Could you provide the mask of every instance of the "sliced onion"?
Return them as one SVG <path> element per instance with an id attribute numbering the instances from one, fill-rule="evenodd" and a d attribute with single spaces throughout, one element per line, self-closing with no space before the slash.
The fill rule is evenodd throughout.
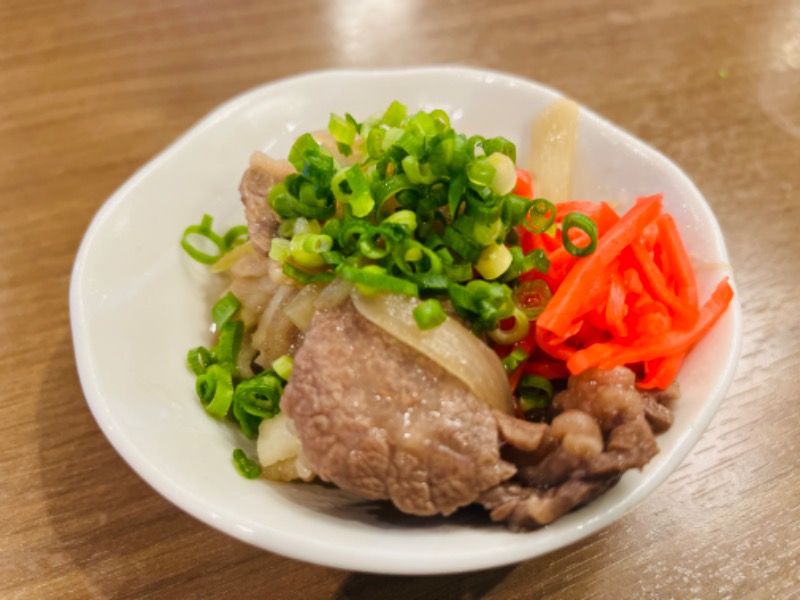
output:
<path id="1" fill-rule="evenodd" d="M 400 295 L 380 294 L 372 296 L 364 296 L 354 291 L 352 297 L 354 305 L 360 314 L 376 325 L 429 358 L 460 380 L 481 400 L 491 407 L 513 415 L 513 401 L 506 374 L 500 360 L 493 351 L 454 318 L 449 317 L 438 327 L 424 331 L 420 330 L 411 313 L 420 300 Z"/>
<path id="2" fill-rule="evenodd" d="M 290 349 L 300 333 L 296 326 L 286 314 L 285 309 L 299 291 L 298 287 L 280 286 L 259 320 L 258 326 L 253 334 L 253 345 L 259 352 L 257 363 L 268 368 L 274 360 L 285 354 L 289 353 Z"/>
<path id="3" fill-rule="evenodd" d="M 320 310 L 331 308 L 339 305 L 349 298 L 353 285 L 341 277 L 338 277 L 324 288 L 315 301 L 315 307 Z"/>
<path id="4" fill-rule="evenodd" d="M 283 271 L 283 263 L 270 259 L 268 261 L 268 275 L 273 282 L 280 285 L 289 286 L 297 286 L 297 282 L 293 279 L 287 276 Z"/>
<path id="5" fill-rule="evenodd" d="M 258 268 L 256 261 L 250 260 L 244 261 L 243 257 L 249 257 L 254 256 L 254 248 L 252 241 L 248 241 L 222 256 L 218 261 L 211 265 L 210 271 L 214 273 L 223 272 L 235 266 L 241 270 L 245 268 L 249 269 Z M 246 275 L 246 273 L 236 273 L 239 274 Z M 265 266 L 262 267 L 266 273 Z"/>
<path id="6" fill-rule="evenodd" d="M 577 141 L 578 105 L 565 97 L 554 102 L 543 111 L 533 125 L 531 132 L 531 146 L 530 167 L 535 179 L 534 188 L 536 196 L 557 203 L 571 199 L 571 191 Z"/>
<path id="7" fill-rule="evenodd" d="M 301 332 L 305 333 L 308 329 L 316 309 L 315 302 L 324 287 L 322 284 L 310 284 L 303 287 L 301 290 L 286 307 L 284 311 L 286 315 L 297 327 Z"/>
<path id="8" fill-rule="evenodd" d="M 290 481 L 294 479 L 309 481 L 314 478 L 315 474 L 308 464 L 303 455 L 300 441 L 296 434 L 289 418 L 285 413 L 281 412 L 272 418 L 263 420 L 260 425 L 257 446 L 257 453 L 265 476 L 269 479 L 280 481 Z"/>

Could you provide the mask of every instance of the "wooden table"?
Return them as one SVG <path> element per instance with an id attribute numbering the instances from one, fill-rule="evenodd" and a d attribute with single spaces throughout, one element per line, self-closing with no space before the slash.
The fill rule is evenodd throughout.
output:
<path id="1" fill-rule="evenodd" d="M 395 0 L 204 1 L 114 2 L 4 0 L 0 5 L 0 234 L 4 250 L 0 275 L 0 363 L 3 375 L 0 469 L 0 597 L 88 597 L 451 598 L 787 598 L 800 596 L 800 258 L 800 4 L 790 0 L 613 0 L 423 2 Z M 344 572 L 294 561 L 242 544 L 194 520 L 157 495 L 115 454 L 86 407 L 73 360 L 67 297 L 71 266 L 84 229 L 105 199 L 140 166 L 214 106 L 252 86 L 304 71 L 336 67 L 386 67 L 453 62 L 507 71 L 550 84 L 652 144 L 682 165 L 708 198 L 725 232 L 745 312 L 745 339 L 737 377 L 719 413 L 684 465 L 649 499 L 611 527 L 572 547 L 516 566 L 460 576 L 386 577 Z"/>

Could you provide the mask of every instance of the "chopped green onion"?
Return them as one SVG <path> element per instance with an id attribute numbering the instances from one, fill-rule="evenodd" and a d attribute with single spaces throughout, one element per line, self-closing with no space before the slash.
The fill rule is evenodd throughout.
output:
<path id="1" fill-rule="evenodd" d="M 554 393 L 552 383 L 547 379 L 543 377 L 535 375 L 524 375 L 520 380 L 517 391 L 521 407 L 524 412 L 534 409 L 541 409 L 549 407 L 552 401 Z"/>
<path id="2" fill-rule="evenodd" d="M 272 368 L 284 381 L 288 381 L 291 375 L 293 366 L 293 358 L 288 354 L 280 357 L 271 363 Z"/>
<path id="3" fill-rule="evenodd" d="M 495 168 L 495 173 L 490 185 L 494 193 L 501 196 L 512 192 L 516 185 L 517 176 L 516 175 L 516 168 L 513 160 L 508 156 L 500 152 L 495 152 L 488 155 L 487 162 Z"/>
<path id="4" fill-rule="evenodd" d="M 503 276 L 503 281 L 510 281 L 534 269 L 542 274 L 548 273 L 550 262 L 545 252 L 540 249 L 534 249 L 527 254 L 523 254 L 522 248 L 518 246 L 514 246 L 509 249 L 512 255 L 512 263 Z"/>
<path id="5" fill-rule="evenodd" d="M 515 348 L 510 354 L 505 357 L 502 361 L 503 366 L 506 373 L 511 374 L 523 363 L 529 358 L 529 354 L 522 348 Z"/>
<path id="6" fill-rule="evenodd" d="M 431 170 L 429 164 L 420 164 L 415 156 L 409 155 L 402 159 L 401 163 L 404 171 L 410 182 L 416 184 L 424 184 L 429 185 L 436 181 L 437 177 Z"/>
<path id="7" fill-rule="evenodd" d="M 589 217 L 581 213 L 575 212 L 571 212 L 566 215 L 562 221 L 562 239 L 564 247 L 568 253 L 578 257 L 583 257 L 593 253 L 597 246 L 598 232 L 595 222 Z M 578 247 L 570 240 L 569 231 L 574 228 L 583 231 L 589 238 L 589 242 L 584 246 Z"/>
<path id="8" fill-rule="evenodd" d="M 533 202 L 526 198 L 513 194 L 507 194 L 504 198 L 502 213 L 502 220 L 509 228 L 521 225 L 525 222 L 528 212 Z"/>
<path id="9" fill-rule="evenodd" d="M 304 167 L 305 159 L 306 154 L 310 151 L 319 151 L 320 147 L 319 145 L 310 133 L 307 133 L 302 135 L 296 140 L 291 149 L 288 156 L 289 162 L 296 168 L 298 172 L 302 172 Z"/>
<path id="10" fill-rule="evenodd" d="M 232 374 L 237 374 L 237 359 L 241 346 L 244 330 L 244 325 L 241 320 L 225 322 L 220 329 L 219 339 L 214 349 L 214 354 L 219 365 L 226 369 Z"/>
<path id="11" fill-rule="evenodd" d="M 261 467 L 257 462 L 249 458 L 243 450 L 237 448 L 234 450 L 232 455 L 234 464 L 239 474 L 248 479 L 257 479 L 261 474 Z"/>
<path id="12" fill-rule="evenodd" d="M 320 234 L 302 233 L 294 236 L 290 242 L 290 255 L 294 262 L 301 267 L 308 268 L 317 268 L 325 265 L 324 257 L 320 256 L 320 252 L 329 250 L 332 246 L 332 241 L 330 237 Z M 323 247 L 318 251 L 314 251 L 314 247 Z"/>
<path id="13" fill-rule="evenodd" d="M 331 250 L 333 246 L 333 241 L 331 237 L 325 234 L 309 233 L 303 241 L 302 247 L 305 252 L 315 254 L 319 254 Z"/>
<path id="14" fill-rule="evenodd" d="M 410 210 L 400 210 L 383 219 L 382 224 L 389 223 L 398 225 L 404 228 L 409 235 L 414 233 L 417 228 L 417 217 L 416 213 Z"/>
<path id="15" fill-rule="evenodd" d="M 527 337 L 530 331 L 530 321 L 523 311 L 515 307 L 513 315 L 514 323 L 512 327 L 508 329 L 504 329 L 500 326 L 489 332 L 489 336 L 497 343 L 501 345 L 511 345 Z"/>
<path id="16" fill-rule="evenodd" d="M 405 105 L 395 100 L 389 106 L 382 117 L 381 122 L 391 127 L 399 127 L 405 119 L 407 114 L 407 109 Z"/>
<path id="17" fill-rule="evenodd" d="M 207 348 L 202 346 L 188 350 L 187 361 L 190 368 L 195 375 L 200 375 L 206 372 L 208 366 L 212 364 L 214 360 L 211 353 Z"/>
<path id="18" fill-rule="evenodd" d="M 537 198 L 532 202 L 528 215 L 528 219 L 522 224 L 530 231 L 537 234 L 546 232 L 555 223 L 556 217 L 556 207 L 549 201 L 542 198 Z"/>
<path id="19" fill-rule="evenodd" d="M 477 185 L 490 187 L 496 175 L 496 168 L 490 163 L 486 157 L 479 157 L 467 165 L 466 175 L 469 181 Z"/>
<path id="20" fill-rule="evenodd" d="M 397 269 L 407 276 L 425 273 L 439 273 L 442 269 L 442 263 L 440 257 L 432 250 L 426 247 L 419 242 L 407 238 L 397 245 L 393 254 L 393 258 Z"/>
<path id="21" fill-rule="evenodd" d="M 213 305 L 211 313 L 213 321 L 214 321 L 218 330 L 220 330 L 238 311 L 241 307 L 240 303 L 233 293 L 230 291 Z"/>
<path id="22" fill-rule="evenodd" d="M 421 330 L 428 330 L 439 326 L 446 320 L 447 316 L 440 302 L 435 299 L 429 299 L 424 301 L 415 307 L 412 312 L 414 319 Z"/>
<path id="23" fill-rule="evenodd" d="M 366 289 L 369 292 L 376 291 L 401 294 L 407 296 L 418 297 L 419 293 L 417 285 L 410 281 L 389 275 L 384 272 L 380 272 L 370 269 L 370 267 L 360 268 L 350 266 L 343 264 L 339 268 L 341 273 L 345 280 L 357 284 L 360 290 Z"/>
<path id="24" fill-rule="evenodd" d="M 358 248 L 362 255 L 370 259 L 377 260 L 391 254 L 397 242 L 397 238 L 388 227 L 372 227 L 365 232 L 359 237 Z"/>
<path id="25" fill-rule="evenodd" d="M 233 400 L 234 404 L 247 414 L 263 419 L 271 418 L 279 412 L 279 406 L 280 398 L 283 392 L 283 385 L 282 380 L 273 370 L 262 372 L 247 380 L 241 382 L 236 388 Z"/>
<path id="26" fill-rule="evenodd" d="M 496 279 L 506 272 L 513 262 L 513 256 L 507 247 L 503 244 L 498 244 L 494 243 L 484 248 L 475 266 L 484 279 L 491 280 Z"/>
<path id="27" fill-rule="evenodd" d="M 355 140 L 356 132 L 356 127 L 346 119 L 331 113 L 328 128 L 335 139 L 340 143 L 349 147 L 352 146 Z"/>
<path id="28" fill-rule="evenodd" d="M 341 170 L 334 176 L 331 185 L 336 200 L 343 204 L 349 205 L 352 210 L 354 216 L 359 218 L 367 216 L 376 205 L 370 189 L 369 183 L 359 165 L 355 165 L 349 168 Z M 344 188 L 345 183 L 349 189 Z"/>
<path id="29" fill-rule="evenodd" d="M 224 234 L 223 239 L 225 246 L 228 251 L 246 242 L 248 238 L 248 228 L 244 225 L 232 227 Z"/>
<path id="30" fill-rule="evenodd" d="M 515 304 L 519 308 L 532 320 L 538 317 L 544 310 L 552 296 L 551 290 L 545 281 L 538 279 L 521 283 L 515 289 L 513 295 Z"/>
<path id="31" fill-rule="evenodd" d="M 442 238 L 447 247 L 461 256 L 470 263 L 476 263 L 480 258 L 482 250 L 479 244 L 469 239 L 455 228 L 451 226 L 446 228 Z"/>
<path id="32" fill-rule="evenodd" d="M 239 245 L 244 241 L 241 236 L 246 235 L 246 228 L 243 234 L 240 226 L 232 228 L 221 237 L 212 230 L 213 219 L 210 215 L 204 214 L 200 224 L 187 227 L 184 232 L 180 243 L 182 248 L 195 260 L 201 263 L 209 265 L 213 264 L 233 248 L 233 244 Z M 193 237 L 200 237 L 197 241 L 206 245 L 213 245 L 218 253 L 210 254 L 198 248 L 190 241 Z"/>
<path id="33" fill-rule="evenodd" d="M 282 270 L 285 275 L 295 280 L 304 285 L 315 283 L 327 283 L 331 281 L 335 278 L 335 273 L 331 271 L 323 271 L 316 273 L 309 273 L 298 268 L 288 263 L 283 263 Z"/>
<path id="34" fill-rule="evenodd" d="M 217 418 L 223 418 L 229 410 L 234 395 L 232 377 L 229 371 L 217 364 L 212 364 L 207 368 L 206 372 L 198 376 L 196 380 L 196 392 L 207 412 Z"/>
<path id="35" fill-rule="evenodd" d="M 274 260 L 282 263 L 287 261 L 291 255 L 291 244 L 290 240 L 279 238 L 273 238 L 269 253 L 269 257 Z"/>
<path id="36" fill-rule="evenodd" d="M 512 163 L 516 163 L 516 149 L 515 145 L 504 137 L 500 136 L 493 138 L 482 141 L 482 146 L 486 155 L 491 156 L 492 154 L 499 153 L 509 157 Z"/>
<path id="37" fill-rule="evenodd" d="M 293 220 L 292 233 L 285 237 L 292 237 L 301 234 L 321 234 L 322 228 L 317 219 L 307 219 L 299 216 L 298 218 Z"/>

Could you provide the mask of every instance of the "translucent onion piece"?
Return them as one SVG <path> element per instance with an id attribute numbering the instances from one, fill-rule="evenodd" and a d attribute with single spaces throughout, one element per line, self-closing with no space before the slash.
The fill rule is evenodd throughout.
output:
<path id="1" fill-rule="evenodd" d="M 534 191 L 536 197 L 545 198 L 554 203 L 562 202 L 571 199 L 571 192 L 577 140 L 578 105 L 574 102 L 563 98 L 554 102 L 541 113 L 534 123 L 531 132 L 531 144 L 530 167 L 535 180 Z"/>
<path id="2" fill-rule="evenodd" d="M 320 284 L 310 284 L 303 287 L 300 291 L 285 308 L 285 314 L 297 327 L 301 332 L 305 333 L 308 329 L 316 309 L 315 302 L 324 286 Z"/>
<path id="3" fill-rule="evenodd" d="M 326 286 L 315 300 L 315 307 L 320 310 L 323 310 L 337 306 L 349 298 L 353 285 L 349 282 L 338 276 L 336 279 Z"/>
<path id="4" fill-rule="evenodd" d="M 354 305 L 361 315 L 385 331 L 429 358 L 463 382 L 476 397 L 490 406 L 508 414 L 513 414 L 513 401 L 506 375 L 500 360 L 493 351 L 454 318 L 450 317 L 435 329 L 421 331 L 413 318 L 412 309 L 421 301 L 406 296 L 383 294 L 364 296 L 354 291 L 352 297 Z"/>
<path id="5" fill-rule="evenodd" d="M 254 249 L 252 242 L 248 241 L 224 255 L 215 263 L 210 266 L 210 272 L 217 273 L 228 270 L 243 257 L 254 253 Z"/>
<path id="6" fill-rule="evenodd" d="M 294 479 L 309 481 L 316 476 L 303 457 L 300 441 L 294 432 L 287 414 L 281 412 L 271 419 L 265 419 L 260 423 L 257 445 L 257 451 L 263 474 L 269 479 L 280 481 L 290 481 Z"/>
<path id="7" fill-rule="evenodd" d="M 286 314 L 285 309 L 298 293 L 298 288 L 286 286 L 281 286 L 275 294 L 259 320 L 258 326 L 253 335 L 253 347 L 260 351 L 256 362 L 268 369 L 274 360 L 289 352 L 300 333 L 296 326 Z"/>
<path id="8" fill-rule="evenodd" d="M 268 262 L 268 274 L 270 279 L 276 284 L 284 286 L 297 286 L 298 284 L 295 280 L 287 276 L 283 271 L 283 263 L 270 259 Z"/>
<path id="9" fill-rule="evenodd" d="M 230 285 L 223 293 L 232 292 L 240 302 L 242 306 L 240 316 L 245 323 L 246 328 L 254 327 L 258 322 L 263 312 L 270 302 L 280 286 L 273 282 L 266 273 L 264 257 L 256 254 L 251 254 L 241 258 L 230 270 L 232 276 Z"/>

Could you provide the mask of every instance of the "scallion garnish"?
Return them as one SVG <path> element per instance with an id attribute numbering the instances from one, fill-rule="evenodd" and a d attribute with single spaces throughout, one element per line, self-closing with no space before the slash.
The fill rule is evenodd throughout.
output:
<path id="1" fill-rule="evenodd" d="M 542 233 L 546 232 L 552 227 L 556 220 L 556 210 L 554 205 L 546 199 L 538 198 L 533 201 L 528 214 L 528 219 L 524 222 L 524 226 L 533 233 Z"/>
<path id="2" fill-rule="evenodd" d="M 524 412 L 534 409 L 541 409 L 549 407 L 552 401 L 554 393 L 552 383 L 547 379 L 541 376 L 528 374 L 523 376 L 520 381 L 517 390 L 521 407 Z"/>
<path id="3" fill-rule="evenodd" d="M 212 364 L 207 368 L 206 372 L 198 376 L 196 382 L 196 391 L 207 412 L 217 418 L 223 418 L 227 413 L 233 400 L 233 385 L 231 372 L 217 364 Z"/>
<path id="4" fill-rule="evenodd" d="M 243 226 L 237 226 L 230 229 L 222 236 L 212 230 L 213 218 L 205 213 L 199 225 L 191 225 L 185 229 L 180 242 L 181 246 L 192 258 L 201 263 L 209 265 L 216 263 L 221 257 L 246 240 L 247 236 L 247 228 Z M 199 248 L 196 244 L 200 244 L 210 251 L 212 246 L 216 249 L 216 253 L 209 253 Z"/>
<path id="5" fill-rule="evenodd" d="M 511 374 L 524 362 L 529 358 L 529 354 L 522 348 L 515 348 L 512 352 L 505 357 L 502 361 L 503 366 L 506 373 Z"/>
<path id="6" fill-rule="evenodd" d="M 575 212 L 571 212 L 566 215 L 562 221 L 562 240 L 566 251 L 575 256 L 580 257 L 586 256 L 592 253 L 596 249 L 598 236 L 597 226 L 591 218 L 581 213 Z M 589 239 L 588 243 L 582 246 L 578 246 L 573 243 L 569 235 L 570 229 L 578 229 L 582 231 L 587 235 Z"/>
<path id="7" fill-rule="evenodd" d="M 238 448 L 233 451 L 232 457 L 237 471 L 244 477 L 248 479 L 253 479 L 258 478 L 261 474 L 261 467 L 257 462 L 249 458 L 243 450 Z"/>
<path id="8" fill-rule="evenodd" d="M 207 348 L 202 346 L 188 350 L 187 361 L 190 368 L 195 375 L 202 375 L 207 369 L 209 365 L 213 363 L 214 360 L 211 353 Z"/>
<path id="9" fill-rule="evenodd" d="M 429 299 L 424 301 L 415 307 L 412 312 L 415 321 L 421 330 L 426 330 L 434 328 L 442 324 L 446 320 L 447 316 L 440 302 L 435 299 Z"/>
<path id="10" fill-rule="evenodd" d="M 288 381 L 292 372 L 293 362 L 293 358 L 288 354 L 280 357 L 272 362 L 272 368 L 284 381 Z"/>
<path id="11" fill-rule="evenodd" d="M 232 292 L 228 292 L 226 295 L 216 302 L 212 308 L 212 318 L 215 323 L 218 330 L 220 330 L 236 313 L 240 309 L 241 304 Z"/>

